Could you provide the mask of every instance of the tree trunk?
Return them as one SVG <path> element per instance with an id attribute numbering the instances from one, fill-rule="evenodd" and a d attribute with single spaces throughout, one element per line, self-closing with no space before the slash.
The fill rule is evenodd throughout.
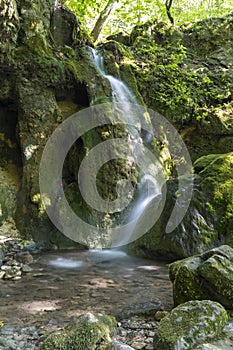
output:
<path id="1" fill-rule="evenodd" d="M 171 14 L 171 10 L 172 2 L 174 0 L 166 0 L 166 5 L 165 3 L 167 15 L 169 19 L 172 24 L 173 26 L 174 24 L 174 19 Z"/>
<path id="2" fill-rule="evenodd" d="M 103 11 L 100 14 L 99 18 L 98 18 L 96 23 L 91 33 L 92 39 L 93 37 L 94 43 L 98 38 L 100 33 L 108 17 L 113 9 L 115 4 L 116 4 L 117 0 L 109 0 Z"/>

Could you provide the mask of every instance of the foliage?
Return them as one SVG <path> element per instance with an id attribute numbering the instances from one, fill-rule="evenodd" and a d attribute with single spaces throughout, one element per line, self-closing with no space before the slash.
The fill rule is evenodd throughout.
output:
<path id="1" fill-rule="evenodd" d="M 130 50 L 134 57 L 134 71 L 140 92 L 147 106 L 156 110 L 171 120 L 184 122 L 191 121 L 202 121 L 202 129 L 212 128 L 211 133 L 219 133 L 221 127 L 228 135 L 231 129 L 230 120 L 230 106 L 232 86 L 232 70 L 231 65 L 233 52 L 230 46 L 231 42 L 228 38 L 232 36 L 231 15 L 223 19 L 213 19 L 191 25 L 186 24 L 179 28 L 175 27 L 170 24 L 158 21 L 151 22 L 135 27 L 130 37 L 131 46 Z M 215 127 L 209 122 L 215 120 Z M 218 122 L 221 118 L 222 122 Z"/>
<path id="2" fill-rule="evenodd" d="M 102 38 L 109 35 L 122 31 L 128 34 L 134 27 L 134 26 L 145 22 L 149 20 L 157 19 L 169 22 L 167 15 L 165 6 L 166 0 L 138 0 L 134 1 L 126 0 L 117 0 L 115 7 L 115 11 L 111 12 L 108 21 L 103 30 Z M 188 1 L 182 0 L 174 0 L 170 11 L 175 21 L 175 25 L 180 25 L 188 21 L 196 21 L 208 18 L 220 17 L 233 11 L 232 0 L 192 0 Z M 107 2 L 106 0 L 98 0 L 94 1 L 88 0 L 66 0 L 65 5 L 77 14 L 78 18 L 83 22 L 87 29 L 91 32 L 99 16 L 100 11 L 106 6 Z"/>

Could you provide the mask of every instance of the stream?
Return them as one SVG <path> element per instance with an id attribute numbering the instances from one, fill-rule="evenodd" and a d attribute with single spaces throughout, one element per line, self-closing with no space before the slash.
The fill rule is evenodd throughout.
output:
<path id="1" fill-rule="evenodd" d="M 1 323 L 22 327 L 34 325 L 40 327 L 55 319 L 62 324 L 69 320 L 72 315 L 77 315 L 87 311 L 94 312 L 103 312 L 118 317 L 120 311 L 130 304 L 152 301 L 158 298 L 164 305 L 165 310 L 170 310 L 173 304 L 172 299 L 172 286 L 168 276 L 168 268 L 164 262 L 157 262 L 129 256 L 122 252 L 95 250 L 91 251 L 82 251 L 50 252 L 42 253 L 32 265 L 32 272 L 24 273 L 21 279 L 15 281 L 9 280 L 0 280 L 0 288 L 1 304 L 0 309 Z"/>

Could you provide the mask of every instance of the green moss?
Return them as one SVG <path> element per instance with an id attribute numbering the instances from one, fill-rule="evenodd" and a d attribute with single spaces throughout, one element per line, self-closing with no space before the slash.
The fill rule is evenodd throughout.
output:
<path id="1" fill-rule="evenodd" d="M 190 300 L 203 299 L 203 293 L 200 287 L 202 281 L 201 277 L 197 275 L 196 268 L 200 265 L 201 261 L 200 257 L 194 257 L 191 259 L 189 258 L 182 261 L 178 261 L 173 263 L 169 265 L 169 272 L 170 278 L 173 283 L 173 296 L 175 305 L 181 304 Z"/>
<path id="2" fill-rule="evenodd" d="M 66 328 L 62 331 L 57 332 L 48 336 L 48 337 L 43 343 L 40 349 L 43 350 L 88 350 L 95 350 L 97 345 L 101 343 L 107 343 L 111 341 L 110 336 L 111 332 L 115 329 L 116 325 L 116 321 L 112 317 L 104 315 L 99 314 L 95 315 L 89 314 L 84 314 L 70 322 Z"/>
<path id="3" fill-rule="evenodd" d="M 232 310 L 233 306 L 233 291 L 232 287 L 233 281 L 233 266 L 231 261 L 224 257 L 216 254 L 211 257 L 198 267 L 198 272 L 204 280 L 204 284 L 205 288 L 211 292 L 212 298 L 214 298 L 220 302 L 226 307 Z"/>
<path id="4" fill-rule="evenodd" d="M 232 242 L 232 236 L 233 208 L 233 180 L 232 176 L 233 164 L 233 153 L 227 153 L 229 154 L 215 155 L 211 155 L 202 157 L 195 162 L 194 165 L 196 171 L 200 173 L 202 186 L 205 190 L 210 202 L 212 211 L 214 214 L 215 220 L 215 224 L 219 233 L 220 233 L 223 238 L 224 235 L 227 243 Z"/>
<path id="5" fill-rule="evenodd" d="M 129 88 L 134 94 L 136 98 L 138 104 L 143 105 L 145 105 L 141 95 L 138 90 L 137 82 L 134 72 L 135 68 L 132 64 L 131 62 L 123 62 L 120 66 L 120 71 L 121 79 L 126 83 Z"/>
<path id="6" fill-rule="evenodd" d="M 147 106 L 159 112 L 175 124 L 179 130 L 183 129 L 186 134 L 184 140 L 189 147 L 191 156 L 195 159 L 205 154 L 226 152 L 232 148 L 232 137 L 226 138 L 226 135 L 232 135 L 232 87 L 233 75 L 232 64 L 233 50 L 229 39 L 232 35 L 232 20 L 229 16 L 225 18 L 213 19 L 213 23 L 209 20 L 186 25 L 178 28 L 159 21 L 148 22 L 140 26 L 136 26 L 131 35 L 131 47 L 130 52 L 133 57 L 128 61 L 136 78 L 139 92 Z M 185 132 L 188 126 L 193 127 L 189 134 Z"/>

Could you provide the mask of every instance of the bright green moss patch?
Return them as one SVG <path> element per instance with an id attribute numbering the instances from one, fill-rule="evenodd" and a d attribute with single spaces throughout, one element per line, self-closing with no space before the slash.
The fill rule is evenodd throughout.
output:
<path id="1" fill-rule="evenodd" d="M 116 326 L 116 320 L 112 317 L 100 314 L 95 314 L 87 313 L 73 319 L 64 330 L 54 333 L 48 336 L 40 348 L 42 350 L 88 350 L 95 350 L 97 345 L 103 343 L 108 343 L 111 341 L 110 334 L 114 330 Z"/>

